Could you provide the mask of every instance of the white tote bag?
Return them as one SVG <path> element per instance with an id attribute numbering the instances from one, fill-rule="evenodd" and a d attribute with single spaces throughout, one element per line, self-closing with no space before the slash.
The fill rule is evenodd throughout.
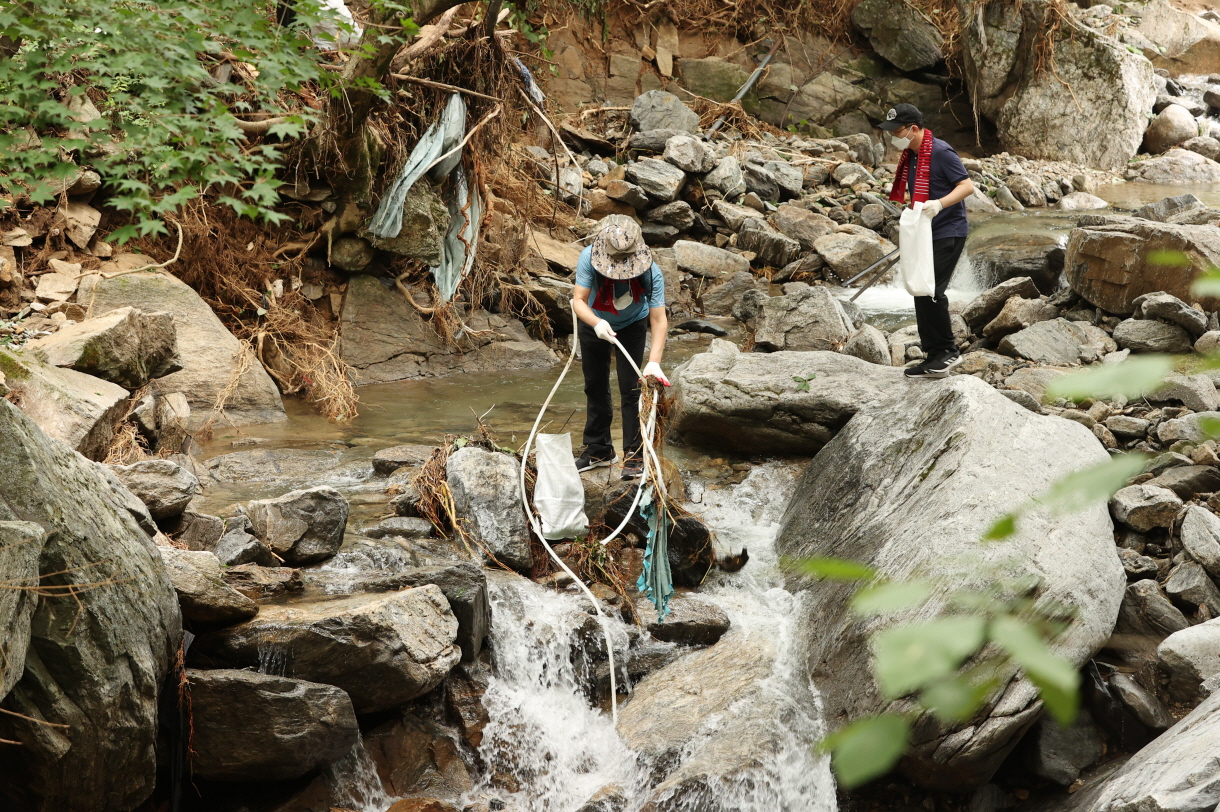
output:
<path id="1" fill-rule="evenodd" d="M 540 515 L 544 538 L 551 540 L 572 538 L 586 534 L 588 530 L 588 521 L 584 511 L 584 486 L 575 464 L 570 434 L 541 434 L 537 435 L 536 458 L 537 476 L 534 493 L 534 503 Z"/>
<path id="2" fill-rule="evenodd" d="M 905 289 L 913 296 L 934 296 L 935 278 L 933 258 L 931 218 L 922 215 L 923 203 L 917 202 L 902 211 L 899 222 L 899 238 L 900 244 L 899 271 Z"/>

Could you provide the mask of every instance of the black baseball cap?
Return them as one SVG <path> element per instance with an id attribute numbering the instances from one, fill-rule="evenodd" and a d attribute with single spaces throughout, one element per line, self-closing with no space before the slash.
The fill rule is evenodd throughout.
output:
<path id="1" fill-rule="evenodd" d="M 922 126 L 923 117 L 921 111 L 912 104 L 901 103 L 887 111 L 886 120 L 877 125 L 879 129 L 890 131 L 912 124 Z"/>

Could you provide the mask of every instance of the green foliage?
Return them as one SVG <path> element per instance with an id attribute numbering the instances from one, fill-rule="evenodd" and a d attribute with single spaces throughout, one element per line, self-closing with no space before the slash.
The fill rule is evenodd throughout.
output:
<path id="1" fill-rule="evenodd" d="M 858 720 L 822 741 L 822 749 L 832 752 L 832 765 L 840 783 L 847 788 L 858 786 L 886 773 L 902 754 L 910 734 L 911 723 L 904 718 L 892 714 Z"/>
<path id="2" fill-rule="evenodd" d="M 796 391 L 809 392 L 809 382 L 816 379 L 816 374 L 812 374 L 809 376 L 791 376 L 796 383 Z"/>
<path id="3" fill-rule="evenodd" d="M 318 112 L 285 96 L 310 84 L 325 93 L 338 91 L 336 75 L 323 69 L 321 55 L 306 33 L 309 27 L 332 16 L 315 0 L 295 0 L 296 22 L 286 29 L 274 21 L 275 4 L 228 0 L 93 0 L 44 0 L 38 3 L 22 2 L 0 5 L 0 33 L 21 45 L 17 53 L 0 63 L 0 186 L 11 195 L 27 194 L 37 204 L 53 199 L 75 163 L 93 166 L 107 184 L 108 204 L 133 215 L 133 224 L 115 233 L 117 239 L 167 231 L 158 218 L 208 190 L 220 191 L 220 200 L 240 214 L 276 223 L 286 217 L 271 208 L 278 202 L 276 173 L 282 159 L 282 141 L 306 134 Z M 261 143 L 252 143 L 235 122 L 235 113 L 267 113 L 285 120 L 272 126 Z M 233 68 L 230 80 L 219 82 L 209 72 L 225 60 Z"/>
<path id="4" fill-rule="evenodd" d="M 1207 297 L 1220 297 L 1220 268 L 1213 268 L 1196 278 L 1191 287 L 1191 294 L 1196 297 L 1202 298 Z"/>
<path id="5" fill-rule="evenodd" d="M 1162 355 L 1139 355 L 1118 364 L 1102 364 L 1053 380 L 1047 388 L 1047 396 L 1079 401 L 1089 397 L 1115 397 L 1121 395 L 1130 399 L 1141 397 L 1153 390 L 1172 372 L 1172 358 Z"/>

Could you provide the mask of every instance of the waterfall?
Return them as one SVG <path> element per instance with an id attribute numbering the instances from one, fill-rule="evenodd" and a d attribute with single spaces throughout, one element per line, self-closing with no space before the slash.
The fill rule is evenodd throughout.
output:
<path id="1" fill-rule="evenodd" d="M 386 792 L 373 762 L 361 740 L 357 742 L 345 758 L 328 766 L 324 775 L 331 791 L 332 805 L 337 808 L 354 810 L 358 812 L 384 812 L 395 802 Z"/>
<path id="2" fill-rule="evenodd" d="M 496 622 L 493 630 L 494 674 L 484 699 L 490 718 L 480 749 L 487 773 L 470 800 L 500 799 L 506 808 L 523 812 L 575 812 L 598 791 L 613 785 L 627 799 L 626 810 L 639 810 L 650 794 L 647 771 L 616 731 L 607 712 L 590 707 L 584 695 L 589 676 L 572 665 L 572 649 L 590 629 L 590 617 L 579 597 L 549 590 L 519 577 L 505 576 L 490 582 Z M 776 748 L 765 755 L 757 768 L 714 783 L 699 797 L 686 797 L 679 806 L 692 812 L 834 812 L 836 795 L 827 760 L 812 750 L 821 733 L 817 695 L 805 674 L 801 639 L 796 623 L 799 598 L 784 590 L 773 543 L 782 513 L 800 470 L 792 464 L 771 463 L 755 468 L 742 483 L 717 492 L 694 487 L 697 503 L 687 505 L 717 531 L 722 548 L 749 547 L 751 562 L 740 574 L 712 576 L 700 596 L 719 605 L 730 617 L 734 628 L 772 640 L 778 655 L 774 670 L 759 686 L 778 713 L 759 723 L 769 726 Z M 703 742 L 712 741 L 721 730 L 717 719 L 706 719 L 682 760 L 698 760 Z M 626 657 L 632 630 L 617 620 L 611 622 L 616 657 Z"/>

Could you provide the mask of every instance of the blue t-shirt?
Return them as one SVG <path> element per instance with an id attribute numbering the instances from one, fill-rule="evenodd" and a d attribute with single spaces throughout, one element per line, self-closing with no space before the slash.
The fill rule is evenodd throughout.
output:
<path id="1" fill-rule="evenodd" d="M 956 185 L 969 176 L 954 148 L 939 138 L 933 138 L 931 169 L 929 180 L 929 200 L 940 199 L 952 192 Z M 963 201 L 945 208 L 932 219 L 932 236 L 934 240 L 969 236 L 965 203 Z M 913 199 L 916 174 L 918 163 L 918 153 L 911 149 L 912 155 L 908 170 L 908 201 Z"/>
<path id="2" fill-rule="evenodd" d="M 664 280 L 661 270 L 654 262 L 650 270 L 640 277 L 640 283 L 644 289 L 644 295 L 639 301 L 635 301 L 615 314 L 599 310 L 593 306 L 597 296 L 599 279 L 605 279 L 597 274 L 591 262 L 591 247 L 585 247 L 581 253 L 576 268 L 575 285 L 590 288 L 590 306 L 598 316 L 606 320 L 612 329 L 617 330 L 627 327 L 639 320 L 647 317 L 649 308 L 665 306 L 664 289 Z M 614 286 L 614 297 L 622 296 L 630 291 L 630 281 L 615 281 Z"/>

